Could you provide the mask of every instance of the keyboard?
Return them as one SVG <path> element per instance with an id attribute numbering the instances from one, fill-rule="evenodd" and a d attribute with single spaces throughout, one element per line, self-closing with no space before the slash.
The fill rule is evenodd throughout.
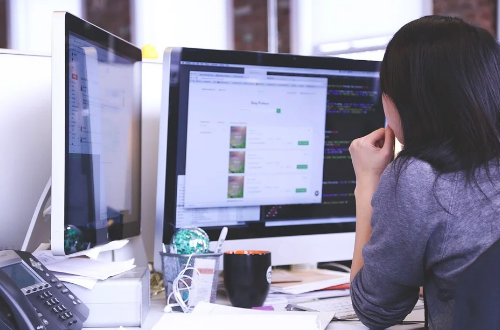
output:
<path id="1" fill-rule="evenodd" d="M 293 304 L 292 307 L 299 309 L 310 311 L 315 311 L 322 312 L 326 311 L 331 312 L 331 311 L 335 312 L 335 319 L 349 319 L 357 317 L 354 311 L 351 300 L 351 296 L 344 296 L 342 297 L 328 298 L 305 302 Z M 414 309 L 423 309 L 424 307 L 423 299 L 418 299 Z"/>

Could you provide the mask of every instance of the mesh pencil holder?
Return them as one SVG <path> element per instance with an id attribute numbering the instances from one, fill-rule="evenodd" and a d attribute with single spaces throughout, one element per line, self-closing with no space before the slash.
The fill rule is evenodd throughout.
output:
<path id="1" fill-rule="evenodd" d="M 177 295 L 177 299 L 182 298 L 188 308 L 182 308 L 184 312 L 189 312 L 198 301 L 215 302 L 217 290 L 220 257 L 222 253 L 191 254 L 193 255 L 160 252 L 162 262 L 162 266 L 167 305 L 172 304 Z M 171 294 L 175 289 L 178 294 Z"/>

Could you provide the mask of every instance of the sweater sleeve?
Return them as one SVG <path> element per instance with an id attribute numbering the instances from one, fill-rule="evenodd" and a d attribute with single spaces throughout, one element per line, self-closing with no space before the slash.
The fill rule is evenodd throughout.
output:
<path id="1" fill-rule="evenodd" d="M 442 223 L 443 210 L 442 203 L 436 202 L 436 176 L 428 164 L 420 161 L 412 161 L 401 173 L 397 181 L 394 164 L 390 164 L 383 174 L 377 190 L 372 199 L 373 214 L 371 219 L 372 233 L 369 241 L 363 248 L 364 265 L 351 282 L 351 296 L 354 309 L 361 322 L 371 329 L 383 329 L 399 323 L 411 312 L 418 298 L 420 286 L 424 284 L 425 255 L 429 253 L 428 245 L 433 235 L 441 235 L 442 231 L 437 229 Z M 433 246 L 431 250 L 440 251 L 440 246 Z"/>

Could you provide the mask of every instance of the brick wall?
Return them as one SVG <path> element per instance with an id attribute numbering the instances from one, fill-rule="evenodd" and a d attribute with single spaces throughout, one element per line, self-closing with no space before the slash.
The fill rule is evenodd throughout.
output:
<path id="1" fill-rule="evenodd" d="M 131 41 L 131 13 L 130 0 L 84 0 L 85 10 L 85 19 L 94 24 L 128 41 Z"/>
<path id="2" fill-rule="evenodd" d="M 434 14 L 460 17 L 471 23 L 484 28 L 494 35 L 496 35 L 497 18 L 496 20 L 498 0 L 433 0 L 433 10 Z"/>
<path id="3" fill-rule="evenodd" d="M 267 51 L 268 45 L 267 0 L 233 0 L 234 26 L 234 50 Z M 278 22 L 278 52 L 283 53 L 290 53 L 290 0 L 277 0 Z"/>
<path id="4" fill-rule="evenodd" d="M 268 45 L 267 30 L 268 26 L 267 21 L 267 0 L 233 0 L 234 26 L 234 48 L 237 50 L 262 51 L 267 51 Z"/>

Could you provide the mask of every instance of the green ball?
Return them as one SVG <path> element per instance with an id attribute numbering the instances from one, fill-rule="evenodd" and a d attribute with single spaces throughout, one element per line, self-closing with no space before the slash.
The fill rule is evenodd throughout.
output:
<path id="1" fill-rule="evenodd" d="M 209 252 L 209 238 L 206 232 L 200 228 L 183 228 L 176 230 L 172 238 L 171 246 L 173 247 L 173 251 L 178 254 L 200 254 Z"/>
<path id="2" fill-rule="evenodd" d="M 85 241 L 84 236 L 82 231 L 76 227 L 72 225 L 67 225 L 64 231 L 64 245 L 65 253 L 69 254 L 88 249 L 90 248 L 90 242 Z"/>

